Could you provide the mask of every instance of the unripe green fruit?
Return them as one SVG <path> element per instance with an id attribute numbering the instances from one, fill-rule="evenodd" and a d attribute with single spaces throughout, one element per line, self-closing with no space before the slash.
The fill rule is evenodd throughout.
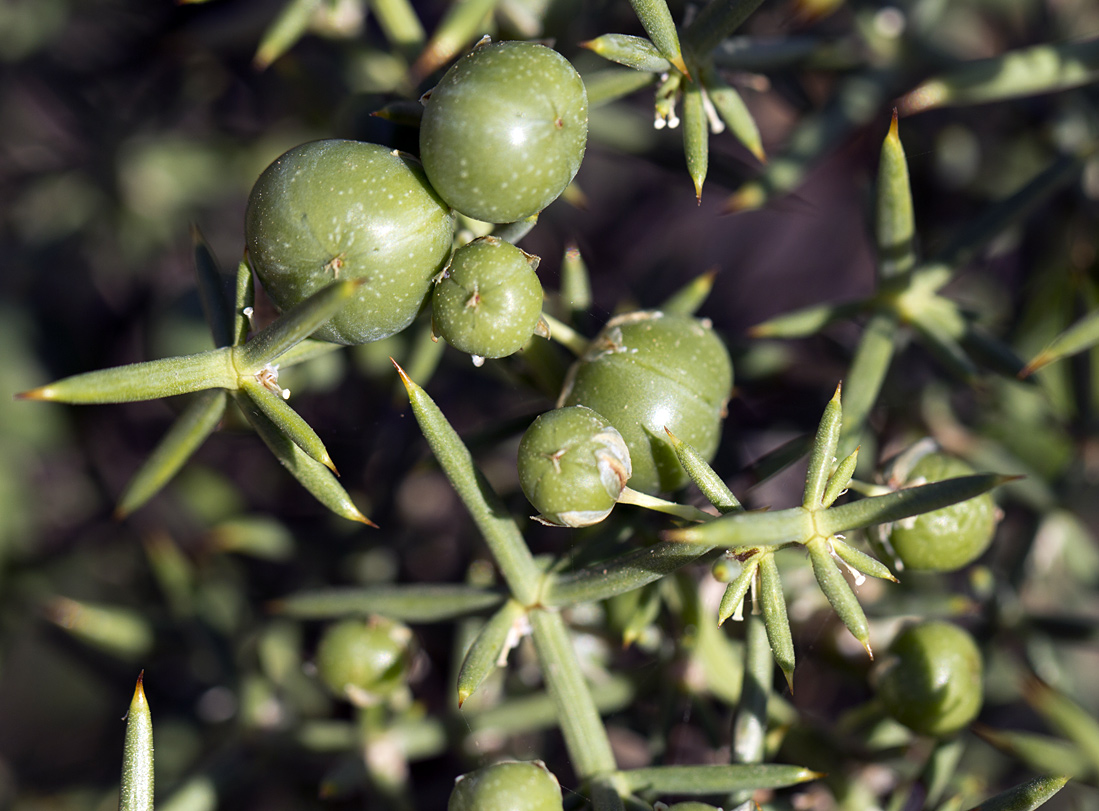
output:
<path id="1" fill-rule="evenodd" d="M 964 630 L 948 622 L 933 621 L 910 626 L 895 639 L 878 671 L 878 694 L 889 714 L 917 733 L 933 736 L 948 736 L 964 728 L 977 716 L 983 701 L 983 666 L 980 652 L 972 637 Z"/>
<path id="2" fill-rule="evenodd" d="M 558 53 L 540 44 L 513 41 L 479 45 L 453 65 L 425 99 L 420 131 L 421 156 L 427 176 L 442 198 L 466 216 L 489 222 L 514 222 L 539 212 L 561 194 L 578 171 L 585 150 L 587 135 L 587 98 L 584 83 L 572 65 Z"/>
<path id="3" fill-rule="evenodd" d="M 887 542 L 905 569 L 920 571 L 954 571 L 972 562 L 986 550 L 994 535 L 996 523 L 996 507 L 991 495 L 986 493 L 966 501 L 896 522 L 892 525 Z M 945 453 L 933 452 L 922 457 L 910 470 L 904 486 L 909 486 L 974 474 L 974 470 L 964 462 Z"/>
<path id="4" fill-rule="evenodd" d="M 557 405 L 585 405 L 602 415 L 619 430 L 629 448 L 634 471 L 628 485 L 635 490 L 650 493 L 673 490 L 686 484 L 688 478 L 666 437 L 665 427 L 709 460 L 718 448 L 726 404 L 733 385 L 732 364 L 725 346 L 707 322 L 686 316 L 647 311 L 626 314 L 612 319 L 570 370 Z"/>
<path id="5" fill-rule="evenodd" d="M 289 309 L 337 279 L 366 279 L 351 301 L 313 336 L 344 344 L 361 344 L 390 336 L 405 328 L 419 312 L 431 290 L 432 280 L 444 266 L 452 248 L 454 216 L 428 183 L 421 167 L 409 156 L 375 144 L 344 140 L 324 140 L 307 143 L 289 150 L 266 169 L 254 185 L 248 201 L 245 228 L 249 261 L 268 294 L 281 310 Z"/>
<path id="6" fill-rule="evenodd" d="M 361 706 L 369 706 L 392 694 L 406 683 L 414 654 L 413 638 L 410 630 L 404 625 L 382 617 L 373 617 L 368 620 L 345 620 L 328 627 L 322 635 L 316 654 L 316 665 L 319 677 L 333 695 Z"/>
<path id="7" fill-rule="evenodd" d="M 574 527 L 587 526 L 601 521 L 611 512 L 631 474 L 631 463 L 628 448 L 620 433 L 601 415 L 584 406 L 569 406 L 540 415 L 528 429 L 520 443 L 518 454 L 519 480 L 524 493 L 540 515 L 535 516 L 544 523 Z"/>
<path id="8" fill-rule="evenodd" d="M 449 799 L 447 811 L 561 811 L 563 804 L 561 791 L 557 778 L 539 762 L 505 762 L 488 766 L 459 777 Z"/>
<path id="9" fill-rule="evenodd" d="M 436 332 L 455 348 L 473 355 L 489 358 L 505 357 L 521 349 L 535 331 L 542 313 L 543 290 L 536 274 L 538 259 L 509 243 L 487 235 L 457 249 L 445 274 L 435 286 L 432 296 L 433 323 Z"/>

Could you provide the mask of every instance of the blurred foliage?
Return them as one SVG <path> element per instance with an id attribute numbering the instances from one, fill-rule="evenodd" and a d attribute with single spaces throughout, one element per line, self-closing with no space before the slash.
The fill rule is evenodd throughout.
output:
<path id="1" fill-rule="evenodd" d="M 877 165 L 895 99 L 962 63 L 1099 36 L 1099 8 L 1092 1 L 765 2 L 714 54 L 714 64 L 758 124 L 762 153 L 727 135 L 709 137 L 705 195 L 698 202 L 679 132 L 653 129 L 653 91 L 579 46 L 608 33 L 645 36 L 631 5 L 554 0 L 414 4 L 418 26 L 395 3 L 279 0 L 0 0 L 0 348 L 0 808 L 115 809 L 127 702 L 139 669 L 155 722 L 158 806 L 166 809 L 443 808 L 454 777 L 499 755 L 546 760 L 567 789 L 577 789 L 530 644 L 524 640 L 458 711 L 454 689 L 462 657 L 494 602 L 453 623 L 412 622 L 418 651 L 407 693 L 383 707 L 352 711 L 323 692 L 312 661 L 323 620 L 291 618 L 275 602 L 302 591 L 411 583 L 497 586 L 484 543 L 426 448 L 387 358 L 395 358 L 429 389 L 515 517 L 530 514 L 513 473 L 516 438 L 535 414 L 552 406 L 568 357 L 550 345 L 473 370 L 467 357 L 430 342 L 426 321 L 387 341 L 316 359 L 284 375 L 299 410 L 326 440 L 347 489 L 380 530 L 332 517 L 279 468 L 235 412 L 163 493 L 123 522 L 111 517 L 119 494 L 185 404 L 175 401 L 77 408 L 12 401 L 11 394 L 73 373 L 211 347 L 194 291 L 189 223 L 198 222 L 225 268 L 241 257 L 246 194 L 261 170 L 285 149 L 314 137 L 352 137 L 417 152 L 415 129 L 370 113 L 429 90 L 446 62 L 480 35 L 550 39 L 609 100 L 592 111 L 589 151 L 570 197 L 549 207 L 522 246 L 540 257 L 546 288 L 577 290 L 573 324 L 590 336 L 615 310 L 656 306 L 703 272 L 718 268 L 702 313 L 730 341 L 738 386 L 715 467 L 750 509 L 799 502 L 802 467 L 781 473 L 783 445 L 813 432 L 837 381 L 847 375 L 865 324 L 848 318 L 787 343 L 748 337 L 748 328 L 782 313 L 873 296 L 877 247 L 870 223 Z M 907 616 L 956 618 L 976 634 L 986 658 L 986 709 L 954 755 L 880 716 L 863 651 L 832 614 L 804 564 L 777 557 L 798 655 L 798 693 L 775 679 L 765 740 L 767 758 L 828 773 L 793 791 L 756 793 L 764 808 L 965 808 L 1056 767 L 1077 777 L 1046 808 L 1083 809 L 1098 803 L 1099 461 L 1096 436 L 1099 354 L 1087 341 L 1024 383 L 984 372 L 968 383 L 946 374 L 925 345 L 900 332 L 869 421 L 880 448 L 870 467 L 927 434 L 980 469 L 1027 476 L 998 494 L 1004 517 L 992 548 L 974 568 L 858 588 L 877 648 Z M 744 672 L 744 627 L 711 624 L 723 588 L 701 563 L 638 591 L 566 612 L 620 764 L 727 762 Z M 920 256 L 948 251 L 958 234 L 1049 166 L 1099 140 L 1099 89 L 1083 81 L 1054 92 L 932 109 L 901 120 Z M 957 269 L 943 295 L 1022 358 L 1031 359 L 1099 306 L 1099 161 L 1093 156 L 1029 212 L 995 233 Z M 621 507 L 584 555 L 597 559 L 652 542 L 665 524 Z M 522 523 L 535 555 L 567 555 L 576 536 Z M 441 32 L 451 37 L 444 57 L 420 58 Z M 261 296 L 256 318 L 267 324 L 274 310 Z M 675 23 L 697 12 L 673 1 Z M 574 274 L 581 253 L 591 284 Z"/>

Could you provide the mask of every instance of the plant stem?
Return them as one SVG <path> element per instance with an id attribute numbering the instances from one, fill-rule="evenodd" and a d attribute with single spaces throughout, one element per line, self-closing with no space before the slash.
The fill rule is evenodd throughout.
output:
<path id="1" fill-rule="evenodd" d="M 588 348 L 589 340 L 563 322 L 544 312 L 542 316 L 550 327 L 550 337 L 565 347 L 575 355 L 579 357 L 583 355 Z"/>
<path id="2" fill-rule="evenodd" d="M 581 780 L 615 771 L 616 764 L 607 734 L 581 669 L 562 617 L 557 611 L 537 610 L 530 614 L 534 641 L 548 690 L 555 703 L 566 746 L 575 771 Z"/>
<path id="3" fill-rule="evenodd" d="M 622 504 L 629 504 L 695 522 L 703 522 L 711 520 L 716 517 L 691 505 L 684 505 L 669 501 L 625 487 L 619 497 L 618 502 Z"/>
<path id="4" fill-rule="evenodd" d="M 489 547 L 513 596 L 525 606 L 532 606 L 538 599 L 543 573 L 534 560 L 518 527 L 497 494 L 474 463 L 470 452 L 431 397 L 394 362 L 404 384 L 415 416 L 433 453 L 465 505 Z"/>

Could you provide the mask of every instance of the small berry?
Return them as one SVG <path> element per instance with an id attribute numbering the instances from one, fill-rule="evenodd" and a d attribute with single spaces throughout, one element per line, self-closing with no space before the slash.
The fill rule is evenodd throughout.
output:
<path id="1" fill-rule="evenodd" d="M 908 627 L 897 636 L 880 666 L 877 675 L 877 691 L 888 713 L 901 723 L 918 733 L 933 736 L 945 736 L 953 734 L 964 728 L 977 716 L 983 701 L 983 667 L 981 654 L 974 640 L 966 631 L 948 622 L 929 621 Z"/>
<path id="2" fill-rule="evenodd" d="M 449 799 L 447 811 L 560 811 L 563 807 L 562 793 L 556 777 L 539 762 L 502 762 L 485 767 L 459 777 Z"/>

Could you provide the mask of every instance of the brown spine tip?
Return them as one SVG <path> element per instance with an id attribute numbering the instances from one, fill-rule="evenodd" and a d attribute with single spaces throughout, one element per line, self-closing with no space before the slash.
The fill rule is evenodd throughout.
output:
<path id="1" fill-rule="evenodd" d="M 1041 353 L 1024 366 L 1017 374 L 1017 378 L 1021 380 L 1025 379 L 1043 367 L 1049 362 L 1045 353 Z"/>
<path id="2" fill-rule="evenodd" d="M 137 678 L 132 703 L 137 705 L 146 704 L 147 702 L 144 692 L 143 685 L 144 668 L 142 670 Z"/>
<path id="3" fill-rule="evenodd" d="M 672 65 L 684 75 L 689 80 L 693 82 L 694 80 L 690 72 L 683 59 L 682 55 L 677 55 L 677 57 L 671 60 Z"/>
<path id="4" fill-rule="evenodd" d="M 731 195 L 726 201 L 722 208 L 722 214 L 732 214 L 759 209 L 764 204 L 766 196 L 764 189 L 758 184 L 750 183 Z"/>
<path id="5" fill-rule="evenodd" d="M 899 113 L 898 108 L 894 107 L 892 111 L 892 116 L 889 131 L 889 137 L 895 139 L 899 138 L 899 129 L 898 125 Z"/>
<path id="6" fill-rule="evenodd" d="M 390 357 L 390 361 L 394 366 L 406 387 L 410 386 L 413 383 L 406 373 L 397 361 L 392 357 Z"/>
<path id="7" fill-rule="evenodd" d="M 458 48 L 451 43 L 437 40 L 430 41 L 423 51 L 410 68 L 409 73 L 414 85 L 418 84 L 429 75 L 439 68 L 452 57 Z"/>
<path id="8" fill-rule="evenodd" d="M 374 522 L 366 516 L 356 509 L 357 515 L 354 519 L 361 523 L 376 529 L 380 527 Z"/>
<path id="9" fill-rule="evenodd" d="M 16 393 L 12 399 L 21 400 L 48 401 L 54 400 L 53 389 L 49 386 L 44 386 L 22 392 Z"/>

